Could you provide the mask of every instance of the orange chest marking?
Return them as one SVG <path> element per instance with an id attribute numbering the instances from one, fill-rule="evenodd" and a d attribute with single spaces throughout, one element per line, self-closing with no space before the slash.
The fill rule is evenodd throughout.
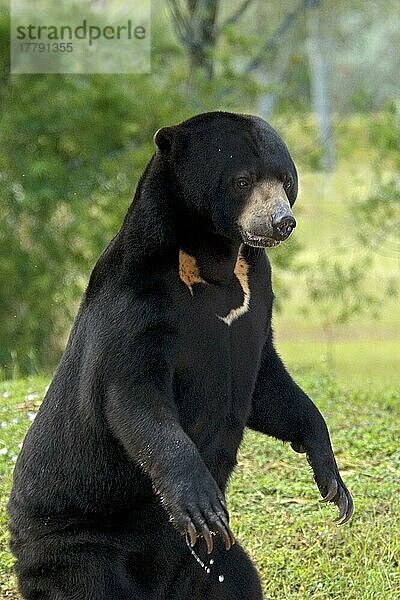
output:
<path id="1" fill-rule="evenodd" d="M 245 259 L 241 256 L 241 251 L 239 251 L 234 270 L 234 273 L 240 284 L 243 292 L 243 302 L 241 306 L 231 309 L 228 314 L 224 317 L 218 315 L 216 316 L 229 326 L 238 318 L 248 312 L 250 305 L 250 297 L 251 295 L 248 280 L 248 272 L 249 266 Z M 179 275 L 181 280 L 188 288 L 193 297 L 193 284 L 208 284 L 201 276 L 197 264 L 196 259 L 182 250 L 179 251 Z"/>
<path id="2" fill-rule="evenodd" d="M 179 274 L 180 278 L 185 284 L 189 289 L 191 294 L 193 295 L 193 286 L 195 283 L 199 283 L 208 284 L 200 275 L 199 271 L 195 257 L 192 256 L 181 250 L 179 252 Z"/>
<path id="3" fill-rule="evenodd" d="M 248 281 L 248 272 L 249 266 L 245 259 L 241 255 L 241 251 L 239 250 L 234 272 L 241 286 L 243 293 L 243 302 L 241 306 L 231 309 L 229 313 L 224 317 L 218 317 L 227 325 L 229 326 L 238 318 L 248 312 L 250 305 L 250 289 Z"/>

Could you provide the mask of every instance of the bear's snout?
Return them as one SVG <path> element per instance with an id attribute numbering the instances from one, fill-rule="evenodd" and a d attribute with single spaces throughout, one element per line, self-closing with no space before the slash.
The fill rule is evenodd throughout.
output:
<path id="1" fill-rule="evenodd" d="M 288 238 L 291 233 L 296 226 L 296 221 L 291 214 L 287 214 L 281 215 L 281 214 L 276 216 L 272 218 L 273 238 L 277 240 L 282 241 Z"/>
<path id="2" fill-rule="evenodd" d="M 255 187 L 247 200 L 238 220 L 239 228 L 244 242 L 250 246 L 263 247 L 269 247 L 279 245 L 280 242 L 288 238 L 291 233 L 296 226 L 296 222 L 292 213 L 291 207 L 282 183 L 277 181 L 263 181 Z"/>

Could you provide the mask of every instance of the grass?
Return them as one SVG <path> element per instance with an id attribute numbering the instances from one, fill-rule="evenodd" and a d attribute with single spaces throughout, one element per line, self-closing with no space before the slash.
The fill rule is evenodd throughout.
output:
<path id="1" fill-rule="evenodd" d="M 44 394 L 48 381 L 43 378 L 35 378 L 9 382 L 5 382 L 0 385 L 0 599 L 19 598 L 15 593 L 15 581 L 12 575 L 12 568 L 13 560 L 8 550 L 7 543 L 8 538 L 6 524 L 6 504 L 11 482 L 12 470 L 24 436 Z"/>
<path id="2" fill-rule="evenodd" d="M 400 390 L 382 392 L 370 385 L 357 393 L 346 392 L 327 377 L 315 375 L 297 377 L 304 387 L 317 402 L 328 422 L 341 472 L 355 499 L 356 513 L 349 526 L 338 527 L 330 522 L 336 511 L 317 502 L 318 495 L 311 481 L 311 475 L 302 456 L 296 455 L 287 447 L 249 432 L 242 447 L 239 467 L 231 487 L 231 502 L 234 526 L 261 572 L 266 599 L 282 600 L 327 599 L 365 600 L 386 599 L 394 600 L 400 598 L 400 528 L 398 522 L 400 503 L 398 491 L 400 480 L 400 455 L 398 444 L 400 429 Z"/>
<path id="3" fill-rule="evenodd" d="M 396 384 L 398 380 L 398 357 L 400 353 L 400 303 L 398 297 L 382 297 L 377 308 L 377 316 L 373 317 L 371 312 L 357 314 L 345 325 L 333 326 L 332 343 L 328 345 L 317 304 L 312 306 L 307 293 L 307 281 L 303 272 L 296 270 L 280 275 L 288 294 L 281 293 L 278 298 L 281 311 L 274 316 L 274 326 L 277 345 L 283 358 L 296 367 L 330 370 L 341 384 L 352 387 L 367 381 L 377 385 Z M 381 231 L 371 232 L 370 249 L 361 247 L 357 241 L 357 233 L 362 230 L 366 233 L 369 228 L 355 208 L 358 203 L 372 194 L 376 185 L 373 154 L 367 152 L 369 146 L 361 144 L 359 152 L 364 153 L 357 158 L 350 154 L 341 159 L 334 173 L 328 176 L 324 173 L 306 172 L 301 173 L 301 189 L 294 211 L 298 224 L 293 236 L 302 248 L 295 260 L 299 263 L 314 263 L 322 256 L 333 262 L 337 259 L 345 266 L 367 255 L 372 259 L 365 278 L 364 287 L 368 293 L 378 296 L 390 280 L 400 282 L 399 243 L 398 226 L 392 228 L 384 221 Z M 303 307 L 309 308 L 309 316 L 304 315 Z M 333 300 L 331 310 L 335 314 L 336 305 Z M 345 144 L 345 135 L 337 143 Z"/>
<path id="4" fill-rule="evenodd" d="M 342 385 L 349 389 L 355 386 L 367 385 L 373 388 L 389 385 L 395 386 L 399 381 L 398 373 L 400 344 L 398 340 L 387 339 L 357 340 L 341 340 L 329 345 L 324 341 L 307 339 L 302 341 L 282 342 L 277 341 L 281 357 L 286 363 L 294 365 L 299 368 L 321 372 L 329 372 Z"/>
<path id="5" fill-rule="evenodd" d="M 271 440 L 264 440 L 254 434 L 248 435 L 242 449 L 239 470 L 232 485 L 233 503 L 242 495 L 233 516 L 242 524 L 247 547 L 262 572 L 266 599 L 283 600 L 317 599 L 382 600 L 400 598 L 400 532 L 399 519 L 400 453 L 398 443 L 400 428 L 400 391 L 398 373 L 398 357 L 400 353 L 400 304 L 397 299 L 385 298 L 379 307 L 379 320 L 367 314 L 359 314 L 345 326 L 334 328 L 331 343 L 327 341 L 316 310 L 306 319 L 298 308 L 308 302 L 306 284 L 301 273 L 291 273 L 284 282 L 291 294 L 280 301 L 282 311 L 275 315 L 274 324 L 278 349 L 285 362 L 300 374 L 298 379 L 320 407 L 328 422 L 341 471 L 355 499 L 356 513 L 349 527 L 337 528 L 327 520 L 327 508 L 317 504 L 315 491 L 309 482 L 310 475 L 301 458 Z M 299 223 L 295 234 L 303 249 L 298 258 L 312 262 L 322 255 L 349 264 L 364 252 L 355 243 L 352 206 L 371 193 L 374 187 L 373 170 L 367 161 L 350 159 L 329 178 L 310 173 L 304 176 L 296 214 Z M 369 292 L 381 289 L 390 278 L 399 279 L 398 231 L 395 238 L 379 235 L 379 243 L 373 246 L 371 267 L 366 275 L 365 285 Z M 270 510 L 249 510 L 246 490 L 254 490 L 254 503 L 263 494 L 262 500 Z M 356 227 L 364 227 L 364 223 L 356 218 Z"/>
<path id="6" fill-rule="evenodd" d="M 327 599 L 332 600 L 398 600 L 400 593 L 400 532 L 398 522 L 400 511 L 400 454 L 398 444 L 400 429 L 400 389 L 390 388 L 384 389 L 374 381 L 366 382 L 357 392 L 342 388 L 320 370 L 307 374 L 304 369 L 298 373 L 297 379 L 314 399 L 324 414 L 329 425 L 341 472 L 355 499 L 356 513 L 351 523 L 340 528 L 331 522 L 335 515 L 334 508 L 320 504 L 310 470 L 303 456 L 296 454 L 279 442 L 251 432 L 247 433 L 240 454 L 238 467 L 231 483 L 228 497 L 234 531 L 253 559 L 262 577 L 266 599 L 283 600 Z M 0 383 L 0 472 L 1 476 L 0 501 L 0 599 L 17 598 L 12 570 L 12 558 L 8 551 L 5 507 L 11 481 L 11 474 L 21 441 L 39 404 L 48 381 L 44 377 Z"/>

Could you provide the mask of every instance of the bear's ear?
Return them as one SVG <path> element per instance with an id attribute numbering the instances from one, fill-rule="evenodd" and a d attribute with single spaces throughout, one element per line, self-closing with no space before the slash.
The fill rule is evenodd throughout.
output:
<path id="1" fill-rule="evenodd" d="M 176 127 L 163 127 L 158 129 L 154 135 L 154 141 L 160 151 L 164 156 L 168 157 L 170 156 L 174 140 L 176 133 Z"/>

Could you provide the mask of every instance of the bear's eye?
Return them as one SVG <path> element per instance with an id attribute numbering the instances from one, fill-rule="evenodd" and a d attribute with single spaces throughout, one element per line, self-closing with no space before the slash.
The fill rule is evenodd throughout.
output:
<path id="1" fill-rule="evenodd" d="M 284 183 L 284 186 L 285 190 L 290 190 L 293 185 L 293 181 L 289 176 Z"/>
<path id="2" fill-rule="evenodd" d="M 249 186 L 250 184 L 250 182 L 248 178 L 244 177 L 239 177 L 236 181 L 236 186 L 239 188 L 244 188 Z"/>

